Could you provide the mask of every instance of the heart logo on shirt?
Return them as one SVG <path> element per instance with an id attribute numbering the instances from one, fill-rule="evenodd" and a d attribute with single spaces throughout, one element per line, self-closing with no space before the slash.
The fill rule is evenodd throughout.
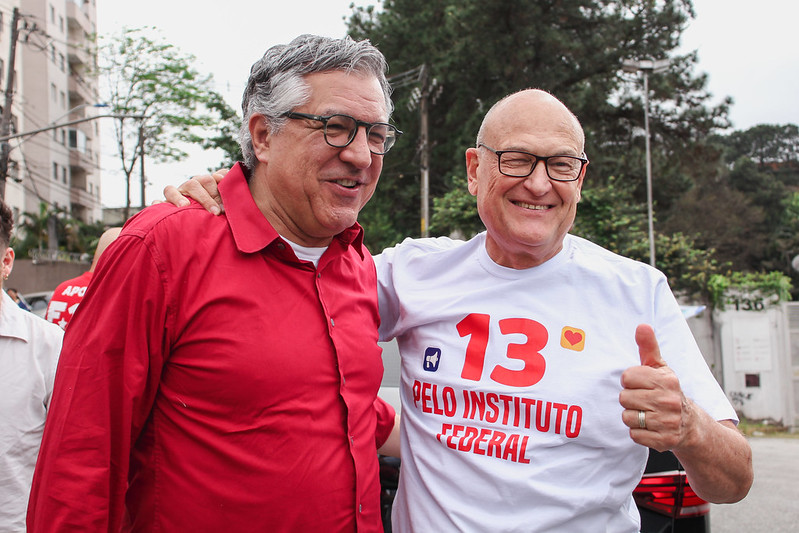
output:
<path id="1" fill-rule="evenodd" d="M 563 328 L 561 336 L 561 346 L 564 348 L 575 351 L 582 351 L 585 346 L 585 333 L 582 329 L 567 326 Z"/>

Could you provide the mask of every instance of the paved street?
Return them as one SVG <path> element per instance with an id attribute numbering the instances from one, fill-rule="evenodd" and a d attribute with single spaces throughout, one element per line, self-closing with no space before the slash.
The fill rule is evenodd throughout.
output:
<path id="1" fill-rule="evenodd" d="M 751 437 L 750 441 L 753 451 L 753 460 L 755 476 L 753 486 L 748 496 L 740 503 L 729 505 L 713 505 L 711 509 L 711 532 L 716 533 L 793 533 L 799 530 L 799 442 L 799 438 Z"/>

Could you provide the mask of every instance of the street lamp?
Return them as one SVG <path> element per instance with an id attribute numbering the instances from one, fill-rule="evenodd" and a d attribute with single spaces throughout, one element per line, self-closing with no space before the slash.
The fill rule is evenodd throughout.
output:
<path id="1" fill-rule="evenodd" d="M 31 136 L 42 132 L 64 127 L 86 122 L 102 118 L 113 118 L 122 119 L 129 118 L 142 120 L 148 117 L 146 115 L 132 114 L 103 114 L 71 120 L 70 121 L 58 124 L 54 124 L 41 128 L 24 132 L 0 136 L 0 142 L 8 141 L 8 140 Z"/>
<path id="2" fill-rule="evenodd" d="M 645 120 L 646 175 L 647 193 L 648 225 L 648 233 L 650 249 L 650 262 L 651 266 L 655 267 L 655 249 L 653 215 L 653 201 L 652 186 L 650 141 L 649 118 L 649 101 L 648 78 L 649 73 L 659 73 L 665 71 L 668 67 L 670 63 L 670 59 L 663 59 L 659 60 L 626 60 L 622 62 L 623 72 L 641 72 L 643 77 L 645 108 L 644 110 Z"/>
<path id="3" fill-rule="evenodd" d="M 24 132 L 4 135 L 0 135 L 0 146 L 5 147 L 0 154 L 0 165 L 5 164 L 7 170 L 8 157 L 8 153 L 7 149 L 9 140 L 28 137 L 42 132 L 95 120 L 101 118 L 115 118 L 119 119 L 130 118 L 141 120 L 145 119 L 146 115 L 118 114 L 107 114 L 81 118 L 58 124 L 52 124 L 45 127 Z M 0 171 L 0 199 L 3 199 L 5 195 L 5 172 Z"/>
<path id="4" fill-rule="evenodd" d="M 61 127 L 64 125 L 59 125 L 59 121 L 84 108 L 90 107 L 97 108 L 106 108 L 111 107 L 106 103 L 85 103 L 74 107 L 50 122 L 42 129 L 36 131 L 45 131 Z M 17 143 L 17 147 L 31 138 L 29 134 L 22 134 L 17 137 L 24 137 Z M 83 122 L 90 120 L 95 117 L 82 117 L 88 119 Z M 67 125 L 73 124 L 71 123 Z"/>
<path id="5" fill-rule="evenodd" d="M 50 124 L 56 124 L 62 119 L 69 116 L 73 113 L 80 110 L 88 107 L 99 108 L 108 108 L 110 104 L 106 103 L 84 103 L 79 105 L 72 108 L 65 113 L 50 122 Z"/>

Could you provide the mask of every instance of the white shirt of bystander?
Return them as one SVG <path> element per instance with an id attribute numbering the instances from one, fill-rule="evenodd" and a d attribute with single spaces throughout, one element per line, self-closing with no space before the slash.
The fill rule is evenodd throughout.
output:
<path id="1" fill-rule="evenodd" d="M 46 415 L 52 392 L 57 362 L 62 342 L 63 330 L 33 314 L 18 307 L 5 292 L 0 291 L 0 375 L 0 531 L 25 531 L 25 518 L 32 477 L 43 432 Z"/>

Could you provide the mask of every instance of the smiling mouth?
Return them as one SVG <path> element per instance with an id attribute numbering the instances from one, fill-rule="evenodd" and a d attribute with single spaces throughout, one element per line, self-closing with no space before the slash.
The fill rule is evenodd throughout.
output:
<path id="1" fill-rule="evenodd" d="M 342 179 L 338 180 L 335 180 L 334 183 L 343 187 L 350 189 L 352 189 L 356 188 L 359 184 L 357 181 L 348 179 Z"/>
<path id="2" fill-rule="evenodd" d="M 537 205 L 514 201 L 513 204 L 519 207 L 530 210 L 539 211 L 549 210 L 552 206 L 548 205 Z"/>

